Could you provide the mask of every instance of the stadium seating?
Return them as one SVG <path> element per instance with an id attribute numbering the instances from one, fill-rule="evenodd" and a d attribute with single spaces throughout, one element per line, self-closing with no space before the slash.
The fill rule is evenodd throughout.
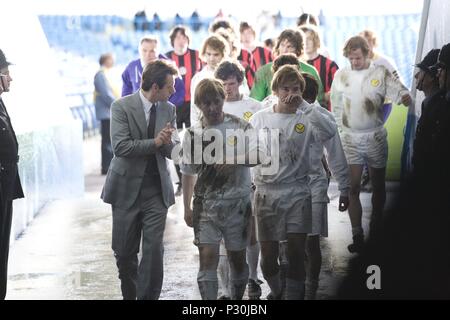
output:
<path id="1" fill-rule="evenodd" d="M 97 68 L 97 61 L 100 54 L 107 52 L 114 52 L 116 60 L 116 66 L 123 70 L 128 62 L 138 57 L 138 43 L 140 38 L 150 31 L 135 31 L 133 20 L 117 16 L 96 15 L 85 16 L 41 15 L 40 21 L 50 45 L 59 54 L 61 75 L 67 79 L 68 97 L 78 96 L 82 99 L 73 105 L 73 115 L 83 120 L 84 137 L 95 133 L 98 127 L 93 111 L 92 99 L 86 99 L 87 96 L 92 96 L 93 88 L 92 80 Z M 331 56 L 340 66 L 346 65 L 347 61 L 342 55 L 342 48 L 346 39 L 368 28 L 374 30 L 379 36 L 379 51 L 393 58 L 406 85 L 410 86 L 412 82 L 414 60 L 420 22 L 420 14 L 408 14 L 406 15 L 325 17 L 325 25 L 321 26 L 323 41 Z M 171 50 L 168 32 L 180 18 L 190 24 L 195 24 L 200 29 L 192 35 L 191 47 L 199 49 L 203 40 L 208 34 L 207 28 L 214 17 L 202 18 L 198 21 L 192 21 L 188 18 L 178 17 L 177 20 L 172 19 L 160 22 L 164 30 L 152 32 L 159 40 L 161 52 L 165 52 Z M 282 28 L 295 27 L 296 17 L 283 17 L 277 29 L 261 35 L 261 39 L 272 37 L 280 32 Z M 156 21 L 143 19 L 140 23 L 149 22 L 154 31 Z"/>

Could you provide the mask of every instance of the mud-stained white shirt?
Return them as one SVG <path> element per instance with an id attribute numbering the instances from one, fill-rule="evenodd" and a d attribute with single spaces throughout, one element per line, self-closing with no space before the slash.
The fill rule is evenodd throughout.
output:
<path id="1" fill-rule="evenodd" d="M 329 202 L 329 198 L 327 193 L 328 189 L 328 179 L 322 163 L 322 158 L 324 154 L 324 148 L 326 151 L 326 156 L 329 168 L 338 183 L 338 188 L 342 196 L 347 196 L 350 188 L 350 174 L 349 169 L 340 138 L 339 134 L 336 133 L 333 137 L 324 141 L 320 141 L 313 133 L 313 141 L 310 148 L 310 157 L 311 165 L 309 175 L 309 185 L 311 190 L 312 202 Z M 313 106 L 331 121 L 336 122 L 331 112 L 322 107 L 317 103 Z M 303 112 L 300 108 L 298 112 Z"/>
<path id="2" fill-rule="evenodd" d="M 391 72 L 395 78 L 399 80 L 403 83 L 405 82 L 402 79 L 402 78 L 398 72 L 398 69 L 396 64 L 394 60 L 391 58 L 376 52 L 375 52 L 373 57 L 372 62 L 375 65 L 380 65 L 384 66 L 387 70 Z"/>
<path id="3" fill-rule="evenodd" d="M 343 130 L 358 132 L 368 132 L 373 131 L 383 126 L 383 105 L 386 97 L 397 103 L 401 103 L 401 96 L 409 93 L 406 87 L 397 79 L 383 66 L 375 65 L 371 63 L 368 69 L 360 70 L 352 70 L 350 66 L 337 71 L 334 78 L 331 90 L 331 100 L 332 110 L 337 122 L 338 126 Z"/>
<path id="4" fill-rule="evenodd" d="M 244 120 L 249 121 L 252 115 L 259 111 L 263 109 L 262 103 L 248 96 L 243 95 L 242 99 L 237 101 L 233 101 L 231 102 L 225 101 L 223 108 L 223 112 L 231 114 Z"/>
<path id="5" fill-rule="evenodd" d="M 289 184 L 298 183 L 300 189 L 305 181 L 310 170 L 310 146 L 313 140 L 313 134 L 320 141 L 324 141 L 333 137 L 336 133 L 336 124 L 327 117 L 323 115 L 307 102 L 303 101 L 301 105 L 303 112 L 292 114 L 274 113 L 274 105 L 258 112 L 249 120 L 255 129 L 279 129 L 279 150 L 273 150 L 268 146 L 271 157 L 278 157 L 279 161 L 279 170 L 274 174 L 268 175 L 264 175 L 261 166 L 254 167 L 252 170 L 255 185 L 272 184 Z"/>
<path id="6" fill-rule="evenodd" d="M 206 164 L 203 160 L 202 163 L 190 163 L 182 162 L 180 165 L 181 172 L 186 175 L 197 175 L 198 177 L 194 190 L 194 194 L 205 199 L 238 199 L 249 195 L 251 191 L 251 183 L 250 168 L 244 165 L 216 164 Z M 183 152 L 191 152 L 191 160 L 195 158 L 194 153 L 194 145 L 195 140 L 202 141 L 202 137 L 205 133 L 207 129 L 214 129 L 220 131 L 223 137 L 223 154 L 226 155 L 227 144 L 232 147 L 236 143 L 234 139 L 226 139 L 227 129 L 240 129 L 245 131 L 253 129 L 250 123 L 235 116 L 225 113 L 224 118 L 224 122 L 218 125 L 203 127 L 200 122 L 191 128 L 187 129 L 183 140 Z M 204 141 L 200 147 L 202 152 L 212 143 L 209 141 Z"/>

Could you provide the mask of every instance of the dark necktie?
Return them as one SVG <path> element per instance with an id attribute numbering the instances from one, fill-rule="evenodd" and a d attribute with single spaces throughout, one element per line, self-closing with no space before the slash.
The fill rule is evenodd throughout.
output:
<path id="1" fill-rule="evenodd" d="M 148 129 L 148 138 L 153 139 L 155 135 L 156 116 L 156 104 L 153 104 L 150 110 L 150 115 Z"/>
<path id="2" fill-rule="evenodd" d="M 158 167 L 157 164 L 157 160 L 154 153 L 148 156 L 148 161 L 146 169 L 146 174 L 151 176 L 158 175 L 159 175 Z M 153 104 L 150 110 L 150 115 L 148 129 L 148 137 L 149 139 L 153 139 L 155 135 L 156 113 L 156 104 Z M 148 179 L 145 180 L 149 183 Z"/>

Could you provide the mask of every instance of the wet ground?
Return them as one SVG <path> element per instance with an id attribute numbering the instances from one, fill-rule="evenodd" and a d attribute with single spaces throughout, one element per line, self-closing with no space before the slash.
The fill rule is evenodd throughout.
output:
<path id="1" fill-rule="evenodd" d="M 9 276 L 7 299 L 66 299 L 70 300 L 85 299 L 92 300 L 121 299 L 119 281 L 111 247 L 111 208 L 99 199 L 105 176 L 100 175 L 99 163 L 100 141 L 98 137 L 84 142 L 85 192 L 84 198 L 55 201 L 47 205 L 10 249 Z M 200 299 L 196 282 L 198 266 L 198 255 L 196 247 L 192 244 L 193 230 L 184 224 L 181 196 L 176 198 L 177 203 L 170 208 L 167 219 L 165 235 L 165 277 L 160 299 L 173 300 Z M 327 299 L 333 294 L 346 272 L 347 263 L 351 255 L 346 249 L 351 240 L 351 228 L 347 213 L 342 213 L 337 210 L 338 191 L 335 183 L 331 183 L 330 192 L 331 202 L 329 206 L 329 237 L 322 240 L 323 265 L 321 272 L 318 299 Z M 364 212 L 364 225 L 367 229 L 370 204 L 370 193 L 361 193 Z M 264 297 L 269 293 L 268 287 L 266 283 L 262 285 Z"/>

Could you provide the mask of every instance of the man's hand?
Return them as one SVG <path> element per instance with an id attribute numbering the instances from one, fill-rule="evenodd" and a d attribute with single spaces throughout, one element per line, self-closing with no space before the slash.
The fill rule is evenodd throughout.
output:
<path id="1" fill-rule="evenodd" d="M 185 207 L 184 214 L 184 219 L 188 227 L 193 227 L 193 212 L 190 207 Z"/>
<path id="2" fill-rule="evenodd" d="M 291 94 L 282 99 L 282 102 L 286 104 L 294 104 L 299 105 L 302 101 L 302 96 L 298 94 Z"/>
<path id="3" fill-rule="evenodd" d="M 340 196 L 339 201 L 339 211 L 341 211 L 342 212 L 347 210 L 349 205 L 349 198 L 346 196 Z"/>
<path id="4" fill-rule="evenodd" d="M 160 131 L 155 139 L 155 144 L 158 148 L 159 147 L 165 144 L 170 144 L 171 142 L 171 138 L 172 134 L 176 129 L 172 127 L 170 123 L 167 123 L 165 127 Z"/>
<path id="5" fill-rule="evenodd" d="M 412 99 L 410 95 L 408 94 L 406 94 L 401 97 L 401 101 L 403 105 L 408 106 L 412 103 Z"/>

